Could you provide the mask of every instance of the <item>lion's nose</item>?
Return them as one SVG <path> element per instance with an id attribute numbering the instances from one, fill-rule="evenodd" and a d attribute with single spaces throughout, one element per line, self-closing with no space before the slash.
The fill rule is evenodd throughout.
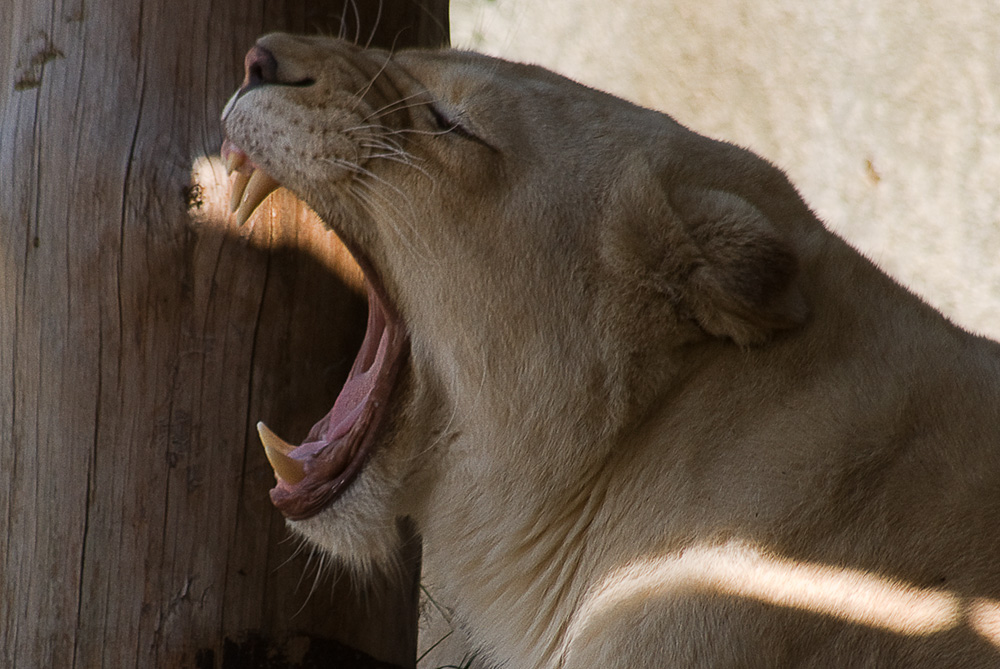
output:
<path id="1" fill-rule="evenodd" d="M 241 87 L 243 92 L 247 91 L 262 85 L 278 83 L 278 64 L 273 54 L 265 48 L 256 44 L 247 54 L 244 61 L 245 69 L 245 77 Z"/>

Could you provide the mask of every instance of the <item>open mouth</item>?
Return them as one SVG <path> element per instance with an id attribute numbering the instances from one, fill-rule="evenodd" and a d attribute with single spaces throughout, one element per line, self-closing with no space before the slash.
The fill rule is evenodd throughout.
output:
<path id="1" fill-rule="evenodd" d="M 312 428 L 304 441 L 297 447 L 284 442 L 261 422 L 257 429 L 274 472 L 278 483 L 270 492 L 272 502 L 288 519 L 299 520 L 315 515 L 347 489 L 367 462 L 386 416 L 390 396 L 408 351 L 408 339 L 404 324 L 388 300 L 380 280 L 363 253 L 347 246 L 361 268 L 367 292 L 368 306 L 367 330 L 348 377 L 331 410 Z M 244 223 L 264 199 L 281 185 L 253 163 L 244 152 L 227 139 L 223 142 L 222 155 L 230 174 L 235 173 L 231 194 L 231 208 L 240 224 Z"/>

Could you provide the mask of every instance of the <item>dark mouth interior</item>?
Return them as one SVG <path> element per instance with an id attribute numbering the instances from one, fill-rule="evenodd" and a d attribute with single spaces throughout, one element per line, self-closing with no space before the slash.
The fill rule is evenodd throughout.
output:
<path id="1" fill-rule="evenodd" d="M 347 247 L 363 271 L 368 297 L 368 320 L 366 333 L 347 379 L 332 408 L 310 431 L 304 442 L 296 448 L 282 443 L 276 456 L 264 445 L 269 457 L 281 458 L 280 466 L 272 459 L 279 482 L 271 491 L 272 501 L 286 517 L 304 519 L 316 514 L 347 489 L 368 460 L 387 412 L 387 405 L 408 350 L 408 339 L 405 327 L 386 295 L 379 277 L 364 255 L 348 243 Z M 231 206 L 240 225 L 246 221 L 257 207 L 280 184 L 255 164 L 243 151 L 227 138 L 222 146 L 222 156 L 234 178 Z M 287 479 L 277 474 L 279 469 L 285 473 Z"/>
<path id="2" fill-rule="evenodd" d="M 313 427 L 304 442 L 293 452 L 293 456 L 310 456 L 342 439 L 357 422 L 361 412 L 369 401 L 375 389 L 376 382 L 385 366 L 388 343 L 386 328 L 386 314 L 369 290 L 368 322 L 364 340 L 358 352 L 348 377 L 330 412 Z"/>
<path id="3" fill-rule="evenodd" d="M 353 254 L 363 269 L 368 296 L 368 319 L 366 332 L 347 379 L 330 411 L 315 424 L 302 444 L 288 453 L 289 457 L 302 463 L 304 474 L 302 480 L 292 483 L 280 479 L 271 492 L 272 501 L 286 517 L 299 520 L 315 515 L 346 490 L 366 464 L 380 435 L 380 427 L 384 424 L 391 393 L 408 351 L 408 340 L 403 323 L 387 299 L 375 274 L 358 254 Z"/>

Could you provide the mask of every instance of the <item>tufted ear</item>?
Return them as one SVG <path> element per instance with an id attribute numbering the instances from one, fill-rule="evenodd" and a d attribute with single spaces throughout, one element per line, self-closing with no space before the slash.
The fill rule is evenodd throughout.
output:
<path id="1" fill-rule="evenodd" d="M 805 321 L 808 308 L 797 282 L 798 261 L 793 251 L 766 217 L 746 200 L 725 191 L 696 189 L 672 194 L 670 203 L 696 250 L 694 265 L 683 286 L 681 299 L 702 329 L 714 336 L 727 337 L 743 346 L 763 343 L 776 331 L 793 327 Z"/>

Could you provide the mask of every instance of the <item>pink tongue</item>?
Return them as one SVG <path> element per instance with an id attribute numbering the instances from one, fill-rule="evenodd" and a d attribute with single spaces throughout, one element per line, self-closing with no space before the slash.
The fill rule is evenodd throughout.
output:
<path id="1" fill-rule="evenodd" d="M 297 458 L 312 456 L 347 435 L 357 422 L 370 398 L 381 370 L 384 364 L 388 340 L 386 333 L 384 312 L 373 290 L 369 287 L 369 315 L 365 337 L 348 377 L 330 412 L 313 427 L 305 441 L 291 453 Z"/>

